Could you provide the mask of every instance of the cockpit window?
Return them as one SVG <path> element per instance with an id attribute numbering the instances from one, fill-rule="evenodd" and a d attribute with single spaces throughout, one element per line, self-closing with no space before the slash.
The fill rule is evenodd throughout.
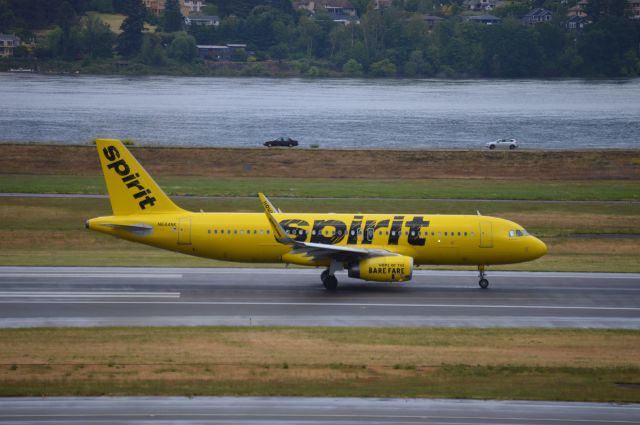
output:
<path id="1" fill-rule="evenodd" d="M 517 229 L 513 230 L 509 230 L 509 237 L 519 237 L 528 236 L 529 234 L 526 230 L 522 229 Z"/>

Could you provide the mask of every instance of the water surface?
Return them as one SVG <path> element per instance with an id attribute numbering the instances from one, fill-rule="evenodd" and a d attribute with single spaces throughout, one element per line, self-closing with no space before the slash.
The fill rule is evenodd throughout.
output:
<path id="1" fill-rule="evenodd" d="M 9 74 L 0 74 L 1 141 L 80 143 L 99 137 L 131 139 L 143 145 L 214 146 L 255 147 L 272 137 L 287 136 L 300 140 L 302 146 L 316 144 L 328 148 L 478 148 L 488 141 L 502 137 L 517 138 L 525 148 L 549 149 L 640 148 L 640 79 L 595 81 L 569 80 L 554 81 L 510 80 L 413 80 L 305 79 L 61 76 Z"/>

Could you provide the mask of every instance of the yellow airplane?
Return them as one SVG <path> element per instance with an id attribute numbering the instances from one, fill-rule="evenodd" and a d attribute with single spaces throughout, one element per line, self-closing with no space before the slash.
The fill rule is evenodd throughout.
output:
<path id="1" fill-rule="evenodd" d="M 325 289 L 336 290 L 338 283 L 335 272 L 346 268 L 349 277 L 378 282 L 404 282 L 411 279 L 414 265 L 472 265 L 478 267 L 480 288 L 487 288 L 489 283 L 485 275 L 485 267 L 489 265 L 517 263 L 536 259 L 547 253 L 546 245 L 514 222 L 499 218 L 477 215 L 375 214 L 284 213 L 278 209 L 262 194 L 258 194 L 265 213 L 218 213 L 190 212 L 176 206 L 119 140 L 99 139 L 96 143 L 114 215 L 90 219 L 86 223 L 87 228 L 127 240 L 195 256 L 239 262 L 285 263 L 326 268 L 320 276 Z"/>

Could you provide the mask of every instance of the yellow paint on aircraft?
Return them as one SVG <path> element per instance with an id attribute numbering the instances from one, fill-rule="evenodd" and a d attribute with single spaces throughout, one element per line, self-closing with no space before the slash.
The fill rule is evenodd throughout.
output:
<path id="1" fill-rule="evenodd" d="M 113 212 L 111 216 L 94 218 L 87 221 L 87 228 L 127 240 L 186 254 L 215 259 L 242 262 L 283 262 L 301 265 L 328 267 L 322 278 L 328 289 L 334 289 L 337 284 L 333 272 L 343 268 L 349 270 L 349 276 L 369 280 L 393 282 L 410 280 L 414 265 L 477 265 L 484 280 L 484 267 L 489 265 L 517 263 L 533 260 L 545 254 L 547 249 L 544 243 L 526 232 L 520 225 L 506 219 L 477 215 L 282 213 L 263 194 L 259 195 L 265 213 L 204 213 L 186 211 L 175 205 L 119 140 L 101 139 L 96 142 Z"/>

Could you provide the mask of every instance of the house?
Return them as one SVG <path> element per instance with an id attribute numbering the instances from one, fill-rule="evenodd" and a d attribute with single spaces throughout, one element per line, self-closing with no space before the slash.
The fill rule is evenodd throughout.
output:
<path id="1" fill-rule="evenodd" d="M 247 45 L 245 44 L 228 44 L 226 45 L 197 45 L 198 52 L 200 57 L 205 60 L 218 61 L 227 61 L 231 60 L 234 52 L 241 49 L 246 51 Z"/>
<path id="2" fill-rule="evenodd" d="M 330 13 L 329 12 L 329 16 L 332 20 L 332 21 L 346 26 L 347 25 L 354 24 L 359 25 L 360 21 L 357 15 L 338 14 Z"/>
<path id="3" fill-rule="evenodd" d="M 184 0 L 184 5 L 189 9 L 189 13 L 192 14 L 197 13 L 195 14 L 200 13 L 202 8 L 205 4 L 205 0 Z"/>
<path id="4" fill-rule="evenodd" d="M 152 13 L 158 16 L 164 14 L 165 8 L 166 0 L 143 0 L 145 7 Z M 185 4 L 185 0 L 179 0 L 180 9 L 183 16 L 189 16 L 191 10 Z"/>
<path id="5" fill-rule="evenodd" d="M 13 56 L 14 49 L 21 45 L 20 38 L 14 35 L 10 35 L 0 34 L 0 57 L 9 57 Z"/>
<path id="6" fill-rule="evenodd" d="M 585 26 L 591 23 L 588 18 L 580 16 L 573 16 L 568 19 L 568 20 L 565 25 L 568 30 L 576 31 L 580 31 L 584 29 Z"/>
<path id="7" fill-rule="evenodd" d="M 229 60 L 231 56 L 230 51 L 228 46 L 224 45 L 197 45 L 198 53 L 201 59 L 208 60 L 216 61 L 220 61 Z"/>
<path id="8" fill-rule="evenodd" d="M 546 9 L 542 8 L 536 8 L 531 11 L 522 18 L 521 21 L 524 25 L 536 25 L 540 23 L 546 23 L 551 22 L 553 16 L 552 12 Z"/>
<path id="9" fill-rule="evenodd" d="M 479 16 L 467 16 L 463 18 L 465 22 L 469 22 L 487 25 L 495 25 L 500 23 L 501 19 L 495 16 L 491 15 L 481 15 Z"/>
<path id="10" fill-rule="evenodd" d="M 587 12 L 586 12 L 588 4 L 589 4 L 589 0 L 581 0 L 573 6 L 569 8 L 567 13 L 567 17 L 579 16 L 580 17 L 587 17 Z"/>
<path id="11" fill-rule="evenodd" d="M 429 29 L 431 29 L 444 20 L 443 18 L 437 16 L 429 15 L 423 15 L 422 18 L 425 23 Z"/>
<path id="12" fill-rule="evenodd" d="M 339 15 L 358 16 L 355 7 L 347 0 L 294 0 L 294 7 L 297 9 L 303 9 L 307 10 L 313 14 L 323 10 L 331 15 Z"/>
<path id="13" fill-rule="evenodd" d="M 185 24 L 188 26 L 194 25 L 195 26 L 213 26 L 217 27 L 220 23 L 220 20 L 218 16 L 186 16 L 184 19 Z"/>
<path id="14" fill-rule="evenodd" d="M 374 9 L 377 10 L 385 8 L 391 7 L 393 3 L 393 0 L 376 0 L 375 3 Z"/>
<path id="15" fill-rule="evenodd" d="M 475 11 L 479 11 L 483 10 L 488 11 L 495 9 L 495 8 L 503 5 L 505 1 L 497 0 L 464 0 L 463 7 L 468 10 Z"/>

